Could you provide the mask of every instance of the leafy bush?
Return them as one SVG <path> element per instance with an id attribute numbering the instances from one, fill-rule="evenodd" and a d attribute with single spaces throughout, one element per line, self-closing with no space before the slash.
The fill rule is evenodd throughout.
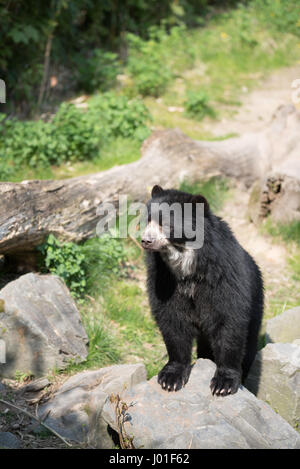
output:
<path id="1" fill-rule="evenodd" d="M 70 242 L 62 243 L 51 233 L 47 239 L 38 249 L 42 255 L 41 270 L 57 275 L 63 279 L 73 295 L 77 299 L 81 297 L 86 293 L 92 293 L 104 289 L 107 282 L 112 275 L 119 277 L 123 276 L 126 272 L 125 264 L 127 257 L 122 241 L 112 238 L 108 235 L 104 235 L 100 238 L 93 238 L 80 245 Z"/>
<path id="2" fill-rule="evenodd" d="M 43 262 L 42 269 L 58 276 L 63 279 L 75 298 L 78 298 L 82 296 L 85 290 L 86 284 L 86 271 L 84 265 L 84 255 L 81 247 L 72 242 L 62 243 L 51 234 L 50 234 L 45 243 L 38 248 L 43 256 Z"/>
<path id="3" fill-rule="evenodd" d="M 78 81 L 78 87 L 89 93 L 91 93 L 96 90 L 106 91 L 115 84 L 118 73 L 120 73 L 120 66 L 117 54 L 99 49 L 95 49 L 92 56 L 87 61 L 83 59 L 81 54 L 78 63 L 78 72 L 79 76 Z"/>
<path id="4" fill-rule="evenodd" d="M 172 78 L 172 73 L 165 60 L 160 47 L 163 36 L 157 37 L 153 37 L 149 40 L 144 40 L 139 37 L 132 34 L 128 34 L 127 37 L 129 45 L 129 49 L 128 70 L 134 81 L 138 93 L 144 96 L 152 96 L 156 97 L 162 94 L 166 89 Z"/>
<path id="5" fill-rule="evenodd" d="M 207 94 L 203 91 L 198 92 L 192 91 L 187 91 L 187 98 L 185 103 L 185 107 L 187 115 L 194 118 L 198 120 L 202 120 L 206 115 L 212 118 L 216 118 L 216 112 L 209 103 L 210 100 Z"/>
<path id="6" fill-rule="evenodd" d="M 83 111 L 70 103 L 63 103 L 51 122 L 37 121 L 21 121 L 14 119 L 7 119 L 5 115 L 0 115 L 0 155 L 1 159 L 0 172 L 0 179 L 5 180 L 25 166 L 37 169 L 42 167 L 46 168 L 50 165 L 59 165 L 67 161 L 80 161 L 91 160 L 97 156 L 102 144 L 114 138 L 131 138 L 139 142 L 143 141 L 149 134 L 147 123 L 151 118 L 149 112 L 141 100 L 135 99 L 129 100 L 126 96 L 122 96 L 112 92 L 108 92 L 91 99 L 88 111 Z"/>
<path id="7" fill-rule="evenodd" d="M 96 123 L 89 113 L 76 108 L 73 104 L 67 103 L 63 103 L 60 107 L 51 124 L 52 130 L 52 143 L 56 148 L 56 152 L 60 156 L 56 157 L 61 161 L 77 161 L 91 159 L 95 156 L 103 139 L 101 128 L 96 130 Z M 54 158 L 49 158 L 49 163 L 54 163 Z"/>
<path id="8" fill-rule="evenodd" d="M 139 141 L 143 141 L 149 134 L 149 130 L 146 124 L 151 118 L 149 111 L 141 100 L 137 99 L 128 99 L 128 97 L 111 92 L 97 95 L 95 98 L 91 99 L 89 104 L 90 114 L 95 122 L 101 116 L 103 130 L 106 134 L 108 138 L 114 137 L 133 138 Z"/>
<path id="9" fill-rule="evenodd" d="M 285 33 L 289 32 L 290 33 L 300 37 L 300 4 L 298 0 L 254 0 L 250 6 L 255 9 L 258 17 L 268 28 Z"/>
<path id="10" fill-rule="evenodd" d="M 1 137 L 0 148 L 2 159 L 7 162 L 11 162 L 15 169 L 24 164 L 35 168 L 40 166 L 57 165 L 69 160 L 73 161 L 78 160 L 91 159 L 99 148 L 100 140 L 98 136 L 94 134 L 92 126 L 87 114 L 78 109 L 73 105 L 64 103 L 60 107 L 58 112 L 52 122 L 34 121 L 19 121 L 15 119 L 3 119 L 0 123 L 0 135 Z"/>

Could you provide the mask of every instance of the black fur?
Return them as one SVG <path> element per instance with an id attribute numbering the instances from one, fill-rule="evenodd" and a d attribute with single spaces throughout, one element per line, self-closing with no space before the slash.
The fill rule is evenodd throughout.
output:
<path id="1" fill-rule="evenodd" d="M 205 203 L 204 246 L 196 251 L 196 271 L 191 275 L 181 278 L 170 268 L 161 251 L 147 251 L 146 258 L 148 279 L 147 284 L 151 310 L 164 339 L 170 360 L 159 373 L 158 381 L 165 390 L 179 390 L 188 381 L 191 368 L 191 355 L 193 340 L 197 339 L 197 357 L 213 359 L 217 366 L 215 374 L 211 381 L 212 394 L 223 395 L 236 393 L 240 384 L 247 374 L 257 351 L 257 341 L 263 310 L 263 284 L 260 270 L 250 255 L 243 249 L 234 236 L 226 222 L 212 213 L 206 200 L 201 196 L 197 197 L 175 190 L 163 190 L 156 186 L 148 205 L 152 202 L 194 202 L 201 201 Z"/>

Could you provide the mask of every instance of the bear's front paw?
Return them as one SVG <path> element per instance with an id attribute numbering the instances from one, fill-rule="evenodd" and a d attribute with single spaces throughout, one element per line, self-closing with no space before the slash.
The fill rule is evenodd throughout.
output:
<path id="1" fill-rule="evenodd" d="M 233 394 L 237 392 L 241 381 L 239 372 L 234 370 L 228 369 L 217 369 L 214 376 L 211 381 L 210 386 L 213 395 L 224 396 L 231 394 Z"/>
<path id="2" fill-rule="evenodd" d="M 175 362 L 170 362 L 165 365 L 158 375 L 158 382 L 164 390 L 173 391 L 177 391 L 181 389 L 188 381 L 191 370 L 191 365 L 185 365 Z"/>

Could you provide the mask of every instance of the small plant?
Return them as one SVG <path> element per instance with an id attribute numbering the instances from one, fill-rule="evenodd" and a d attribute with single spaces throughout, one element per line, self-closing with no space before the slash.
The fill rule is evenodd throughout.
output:
<path id="1" fill-rule="evenodd" d="M 81 247 L 84 258 L 84 264 L 87 275 L 87 291 L 91 294 L 104 290 L 111 276 L 117 277 L 121 277 L 125 276 L 127 271 L 126 266 L 127 257 L 122 240 L 115 239 L 106 234 L 105 234 L 100 238 L 94 238 L 85 242 Z"/>
<path id="2" fill-rule="evenodd" d="M 84 266 L 84 255 L 81 247 L 72 242 L 62 243 L 51 233 L 44 244 L 39 247 L 39 251 L 43 254 L 43 262 L 42 269 L 58 276 L 63 279 L 75 298 L 79 298 L 84 294 L 86 285 L 86 272 Z"/>
<path id="3" fill-rule="evenodd" d="M 216 113 L 212 106 L 211 106 L 209 97 L 205 91 L 196 92 L 194 91 L 187 91 L 187 98 L 185 102 L 185 107 L 187 115 L 201 121 L 204 117 L 208 116 L 212 118 L 216 118 Z"/>
<path id="4" fill-rule="evenodd" d="M 134 81 L 138 93 L 144 96 L 152 96 L 157 97 L 165 91 L 173 76 L 171 71 L 161 52 L 160 42 L 161 38 L 154 37 L 147 41 L 144 40 L 132 34 L 128 34 L 127 37 L 130 50 L 128 64 L 128 70 Z"/>
<path id="5" fill-rule="evenodd" d="M 101 367 L 106 366 L 113 363 L 117 363 L 120 359 L 120 350 L 119 341 L 112 330 L 112 325 L 102 312 L 98 310 L 96 314 L 88 309 L 88 305 L 84 305 L 81 311 L 82 320 L 89 339 L 89 352 L 86 360 L 81 366 L 81 364 L 70 366 L 69 368 L 78 369 L 96 366 Z"/>
<path id="6" fill-rule="evenodd" d="M 33 377 L 34 376 L 32 372 L 24 372 L 17 370 L 16 369 L 15 375 L 15 379 L 21 384 L 26 383 L 24 382 L 30 381 Z"/>

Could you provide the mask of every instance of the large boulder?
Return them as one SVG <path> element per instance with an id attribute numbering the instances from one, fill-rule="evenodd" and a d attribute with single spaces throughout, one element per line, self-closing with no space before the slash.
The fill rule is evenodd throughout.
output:
<path id="1" fill-rule="evenodd" d="M 199 359 L 193 367 L 189 381 L 183 389 L 176 393 L 163 391 L 157 382 L 157 377 L 152 378 L 149 382 L 142 382 L 130 389 L 120 391 L 121 401 L 121 421 L 123 437 L 128 441 L 132 441 L 135 448 L 172 449 L 199 449 L 268 448 L 300 448 L 300 436 L 281 416 L 276 414 L 267 404 L 259 400 L 245 388 L 241 387 L 236 394 L 225 397 L 212 396 L 209 385 L 215 370 L 215 364 L 209 360 Z M 117 423 L 116 400 L 112 396 L 106 400 L 102 413 L 102 417 L 112 429 L 116 431 L 121 429 Z"/>
<path id="2" fill-rule="evenodd" d="M 292 344 L 284 343 L 269 344 L 258 353 L 253 363 L 246 381 L 245 386 L 259 398 L 266 402 L 279 414 L 292 425 L 296 427 L 300 424 L 300 347 L 296 342 Z"/>
<path id="3" fill-rule="evenodd" d="M 6 285 L 0 292 L 0 339 L 5 342 L 6 354 L 6 363 L 0 363 L 0 376 L 14 378 L 17 370 L 24 373 L 30 372 L 38 377 L 46 374 L 54 368 L 63 369 L 71 360 L 80 362 L 86 359 L 88 351 L 87 346 L 88 340 L 87 335 L 82 325 L 77 308 L 65 284 L 58 277 L 50 275 L 41 275 L 29 273 Z"/>
<path id="4" fill-rule="evenodd" d="M 279 315 L 266 321 L 266 334 L 265 332 L 266 343 L 274 343 L 278 342 L 283 343 L 290 343 L 297 339 L 300 339 L 300 307 L 296 307 L 285 311 Z"/>
<path id="5" fill-rule="evenodd" d="M 85 371 L 77 374 L 68 379 L 58 390 L 55 394 L 53 398 L 39 409 L 39 413 L 46 423 L 60 434 L 69 439 L 81 443 L 86 443 L 92 447 L 101 448 L 112 448 L 114 444 L 107 430 L 107 425 L 101 417 L 102 409 L 107 397 L 112 393 L 124 392 L 125 389 L 129 389 L 141 382 L 145 382 L 146 378 L 146 370 L 143 364 L 134 364 L 130 365 L 116 365 L 93 371 Z"/>

